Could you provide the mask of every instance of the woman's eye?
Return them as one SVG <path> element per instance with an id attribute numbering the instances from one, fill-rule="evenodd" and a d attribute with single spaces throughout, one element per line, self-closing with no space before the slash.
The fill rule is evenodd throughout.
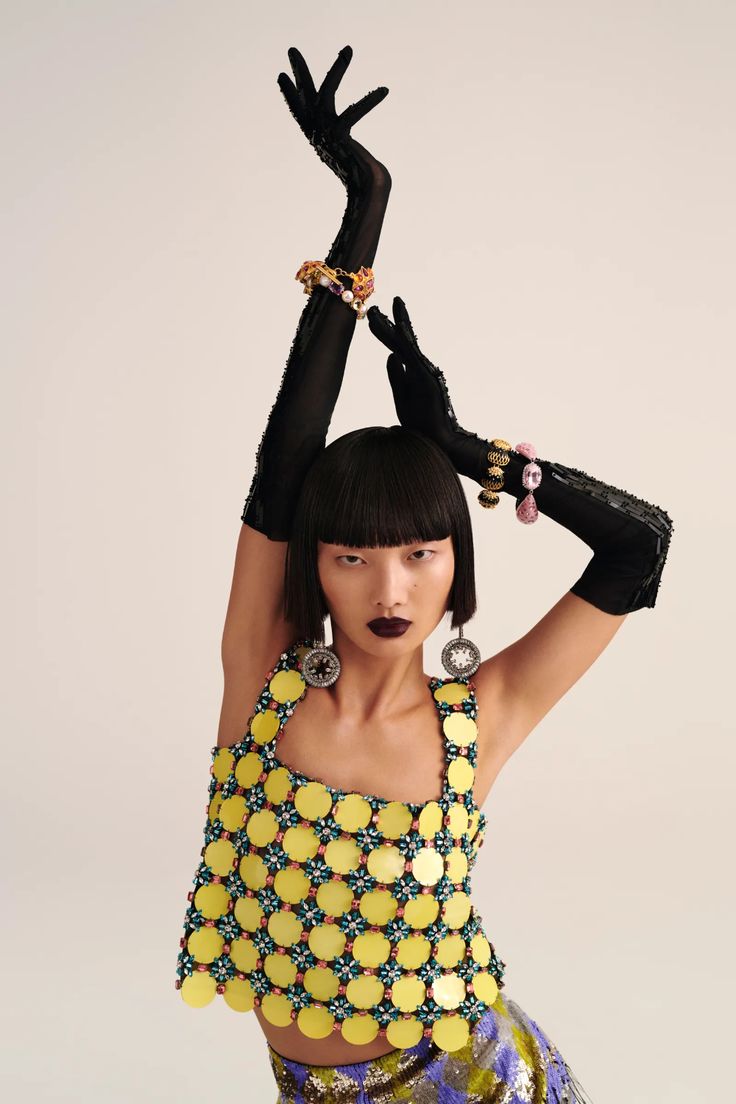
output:
<path id="1" fill-rule="evenodd" d="M 360 560 L 360 557 L 354 555 L 346 554 L 339 557 L 338 556 L 338 560 Z"/>
<path id="2" fill-rule="evenodd" d="M 419 555 L 423 553 L 427 554 L 422 558 L 427 559 L 431 558 L 435 555 L 434 550 L 423 549 L 411 554 L 414 555 Z"/>

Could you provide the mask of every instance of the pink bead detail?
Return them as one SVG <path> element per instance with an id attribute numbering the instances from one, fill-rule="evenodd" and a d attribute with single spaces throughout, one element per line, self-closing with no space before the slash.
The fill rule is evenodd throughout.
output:
<path id="1" fill-rule="evenodd" d="M 277 832 L 276 837 L 275 837 L 277 842 L 281 842 L 282 841 L 284 837 L 284 831 L 281 831 Z"/>
<path id="2" fill-rule="evenodd" d="M 338 986 L 338 993 L 343 996 L 346 992 L 346 985 L 342 984 Z"/>
<path id="3" fill-rule="evenodd" d="M 535 446 L 528 442 L 522 442 L 514 446 L 514 450 L 524 456 L 531 460 L 537 460 L 537 452 Z"/>
<path id="4" fill-rule="evenodd" d="M 326 849 L 326 845 L 322 843 L 318 847 L 318 852 L 321 856 L 322 855 L 324 854 Z"/>
<path id="5" fill-rule="evenodd" d="M 270 886 L 273 885 L 274 881 L 274 875 L 269 873 L 266 878 L 266 884 Z"/>
<path id="6" fill-rule="evenodd" d="M 518 507 L 516 511 L 517 518 L 524 524 L 530 524 L 536 522 L 538 518 L 538 509 L 532 493 L 530 492 L 524 499 Z"/>
<path id="7" fill-rule="evenodd" d="M 224 994 L 225 990 L 225 985 L 223 984 L 218 984 L 216 987 L 216 992 L 219 994 Z"/>

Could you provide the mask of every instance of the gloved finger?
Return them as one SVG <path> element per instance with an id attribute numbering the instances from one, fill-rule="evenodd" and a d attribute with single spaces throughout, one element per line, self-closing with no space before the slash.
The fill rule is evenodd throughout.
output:
<path id="1" fill-rule="evenodd" d="M 305 60 L 302 55 L 296 47 L 290 47 L 287 53 L 290 61 L 297 88 L 305 97 L 308 102 L 315 99 L 317 95 L 313 80 L 310 72 Z"/>
<path id="2" fill-rule="evenodd" d="M 280 73 L 277 79 L 280 89 L 286 101 L 289 110 L 302 127 L 303 107 L 300 101 L 298 93 L 294 85 L 286 73 Z"/>
<path id="3" fill-rule="evenodd" d="M 414 344 L 418 344 L 417 338 L 412 325 L 405 303 L 399 296 L 395 296 L 393 302 L 393 308 L 394 318 L 398 327 L 403 331 L 407 339 Z"/>
<path id="4" fill-rule="evenodd" d="M 320 105 L 334 110 L 334 99 L 337 88 L 352 58 L 352 48 L 347 44 L 339 53 L 320 86 L 319 95 Z"/>
<path id="5" fill-rule="evenodd" d="M 386 366 L 395 406 L 397 413 L 401 419 L 400 411 L 403 410 L 406 393 L 406 376 L 404 366 L 400 357 L 393 352 L 388 358 Z"/>
<path id="6" fill-rule="evenodd" d="M 370 331 L 388 348 L 394 352 L 398 352 L 394 324 L 380 310 L 377 306 L 373 306 L 368 309 L 367 314 L 368 322 Z"/>
<path id="7" fill-rule="evenodd" d="M 339 120 L 345 130 L 349 130 L 375 106 L 385 98 L 389 91 L 388 87 L 382 86 L 367 94 L 359 101 L 345 109 L 340 116 Z"/>

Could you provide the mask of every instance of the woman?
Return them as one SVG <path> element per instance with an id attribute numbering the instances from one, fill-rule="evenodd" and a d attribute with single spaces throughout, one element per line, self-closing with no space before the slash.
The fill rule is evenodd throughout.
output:
<path id="1" fill-rule="evenodd" d="M 309 296 L 257 454 L 256 470 L 244 510 L 222 646 L 225 686 L 202 852 L 185 920 L 175 984 L 188 1004 L 201 1008 L 220 994 L 233 1010 L 254 1010 L 266 1037 L 281 1101 L 583 1101 L 586 1094 L 546 1033 L 503 992 L 505 966 L 470 899 L 470 875 L 486 825 L 481 809 L 505 761 L 605 648 L 630 612 L 654 604 L 673 526 L 667 512 L 570 467 L 536 458 L 532 446 L 485 439 L 458 425 L 442 373 L 421 353 L 403 301 L 395 297 L 392 321 L 365 301 L 392 180 L 386 168 L 353 139 L 349 129 L 389 91 L 380 87 L 337 117 L 333 97 L 352 55 L 346 46 L 317 91 L 302 55 L 289 50 L 295 84 L 282 72 L 278 80 L 291 111 L 316 151 L 346 185 L 348 206 L 325 263 L 305 262 L 297 274 Z M 476 610 L 472 528 L 459 473 L 481 484 L 480 504 L 494 510 L 502 490 L 516 499 L 518 520 L 531 524 L 541 512 L 579 536 L 594 552 L 589 564 L 567 594 L 521 639 L 484 661 L 461 630 Z M 371 331 L 389 349 L 388 372 L 400 426 L 359 428 L 324 447 L 355 324 L 367 312 Z M 459 634 L 442 651 L 448 678 L 423 672 L 422 644 L 449 610 Z M 333 644 L 324 645 L 324 619 L 330 614 Z"/>

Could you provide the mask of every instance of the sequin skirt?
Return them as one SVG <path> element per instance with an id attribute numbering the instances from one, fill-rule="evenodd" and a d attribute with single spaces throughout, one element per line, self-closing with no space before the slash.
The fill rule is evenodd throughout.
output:
<path id="1" fill-rule="evenodd" d="M 588 1095 L 548 1036 L 514 1001 L 500 992 L 493 1005 L 474 1026 L 467 1044 L 450 1054 L 441 1050 L 428 1038 L 423 1038 L 414 1048 L 398 1049 L 376 1059 L 352 1065 L 312 1066 L 281 1057 L 269 1046 L 269 1055 L 279 1091 L 277 1104 L 387 1104 L 391 1101 L 408 1101 L 419 1104 L 593 1104 Z"/>

